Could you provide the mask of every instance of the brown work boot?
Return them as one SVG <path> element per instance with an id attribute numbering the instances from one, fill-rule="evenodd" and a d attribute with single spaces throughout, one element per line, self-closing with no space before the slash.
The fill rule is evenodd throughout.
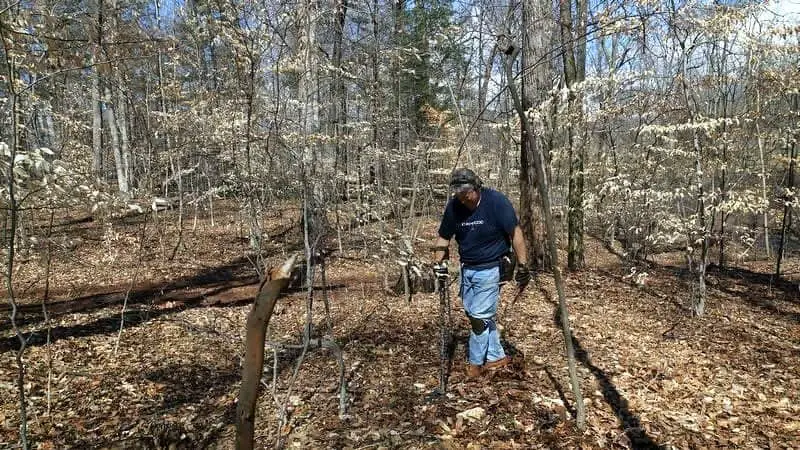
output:
<path id="1" fill-rule="evenodd" d="M 482 375 L 483 373 L 483 367 L 479 365 L 470 364 L 468 363 L 466 370 L 466 374 L 467 378 L 472 379 L 476 378 Z"/>
<path id="2" fill-rule="evenodd" d="M 506 356 L 496 361 L 488 362 L 484 365 L 484 369 L 489 370 L 493 370 L 498 369 L 502 367 L 508 366 L 511 362 L 511 356 Z"/>

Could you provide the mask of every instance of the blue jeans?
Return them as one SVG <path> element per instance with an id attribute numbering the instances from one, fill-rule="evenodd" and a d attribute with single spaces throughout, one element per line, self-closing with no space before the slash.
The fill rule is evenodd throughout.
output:
<path id="1" fill-rule="evenodd" d="M 471 330 L 469 341 L 469 362 L 474 365 L 482 365 L 486 362 L 498 361 L 506 356 L 500 341 L 499 331 L 497 330 L 495 317 L 497 311 L 500 288 L 499 284 L 500 278 L 499 267 L 477 270 L 466 268 L 462 269 L 461 295 L 465 311 L 468 316 L 484 320 L 485 328 L 482 333 L 478 334 Z"/>

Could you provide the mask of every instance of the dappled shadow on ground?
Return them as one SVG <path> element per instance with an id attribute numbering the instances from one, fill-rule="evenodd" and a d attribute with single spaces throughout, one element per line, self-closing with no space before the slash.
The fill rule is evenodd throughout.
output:
<path id="1" fill-rule="evenodd" d="M 800 303 L 800 290 L 797 282 L 789 280 L 783 277 L 777 277 L 772 273 L 755 272 L 745 268 L 735 267 L 722 267 L 712 264 L 707 267 L 707 274 L 720 276 L 734 282 L 759 286 L 762 288 L 782 294 L 782 299 L 788 301 L 796 303 Z"/>
<path id="2" fill-rule="evenodd" d="M 788 304 L 800 305 L 800 286 L 797 282 L 781 277 L 775 277 L 774 274 L 758 272 L 738 267 L 722 267 L 709 263 L 706 270 L 706 286 L 709 291 L 716 290 L 728 296 L 736 298 L 747 304 L 761 309 L 777 318 L 800 323 L 800 313 L 787 308 Z M 647 279 L 675 280 L 681 283 L 689 282 L 690 273 L 685 267 L 653 262 L 646 262 L 646 271 L 650 274 Z M 692 315 L 692 310 L 668 294 L 660 292 L 657 287 L 646 284 L 636 285 L 638 290 L 657 298 L 670 302 L 688 316 Z M 596 271 L 623 284 L 633 284 L 632 280 L 626 280 L 624 274 L 602 269 Z M 787 302 L 784 306 L 779 302 Z"/>
<path id="3" fill-rule="evenodd" d="M 599 383 L 605 402 L 609 405 L 617 416 L 623 426 L 623 430 L 631 442 L 632 448 L 639 449 L 658 449 L 662 448 L 648 436 L 641 424 L 639 417 L 630 410 L 628 401 L 620 393 L 606 373 L 601 369 L 593 364 L 588 353 L 582 346 L 579 340 L 572 334 L 572 341 L 575 352 L 576 359 L 582 364 L 589 369 Z M 560 317 L 557 319 L 560 324 Z"/>
<path id="4" fill-rule="evenodd" d="M 97 334 L 108 334 L 118 330 L 122 320 L 125 326 L 137 326 L 149 320 L 186 309 L 209 306 L 239 306 L 252 302 L 255 296 L 242 296 L 243 292 L 230 292 L 239 288 L 254 287 L 260 282 L 251 267 L 248 258 L 242 257 L 217 268 L 207 268 L 190 277 L 159 286 L 152 284 L 138 287 L 129 291 L 117 291 L 84 296 L 48 304 L 49 319 L 55 324 L 60 316 L 76 313 L 88 313 L 112 306 L 128 305 L 124 315 L 112 311 L 109 315 L 89 322 L 75 325 L 59 325 L 50 328 L 50 343 L 65 338 L 85 337 Z M 44 318 L 41 305 L 24 305 L 18 308 L 16 322 L 19 327 L 38 325 L 40 329 L 26 334 L 28 347 L 47 343 L 47 330 L 43 328 Z M 19 341 L 16 336 L 0 339 L 0 352 L 19 349 Z M 0 325 L 0 332 L 11 330 L 11 321 L 3 321 Z M 287 294 L 305 291 L 306 288 L 287 289 Z M 327 286 L 328 291 L 343 288 L 342 284 Z M 9 314 L 9 305 L 2 305 L 0 313 Z"/>
<path id="5" fill-rule="evenodd" d="M 136 327 L 159 317 L 176 313 L 189 309 L 214 306 L 235 307 L 253 303 L 254 296 L 239 297 L 234 295 L 230 298 L 208 300 L 238 287 L 256 285 L 257 279 L 251 283 L 244 281 L 233 281 L 227 284 L 214 282 L 216 289 L 200 292 L 173 291 L 157 298 L 158 303 L 172 302 L 169 307 L 151 307 L 146 297 L 140 296 L 139 301 L 135 302 L 128 301 L 129 308 L 125 311 L 124 315 L 118 312 L 112 312 L 108 315 L 85 323 L 70 325 L 62 325 L 51 327 L 49 341 L 52 343 L 61 339 L 84 337 L 96 335 L 109 334 L 119 331 L 121 322 L 125 328 Z M 25 335 L 28 347 L 43 345 L 47 343 L 47 328 L 42 328 Z M 19 339 L 15 336 L 0 339 L 0 352 L 10 351 L 19 349 Z M 89 307 L 91 311 L 102 306 Z M 146 307 L 141 307 L 141 303 L 147 303 Z M 329 291 L 337 287 L 328 287 Z"/>
<path id="6" fill-rule="evenodd" d="M 740 299 L 773 315 L 800 323 L 800 313 L 788 310 L 780 306 L 776 300 L 788 302 L 800 306 L 800 288 L 797 283 L 783 278 L 777 278 L 772 274 L 760 273 L 741 268 L 730 268 L 714 266 L 709 266 L 708 274 L 721 278 L 715 283 L 714 288 L 726 294 Z"/>
<path id="7" fill-rule="evenodd" d="M 236 366 L 230 366 L 222 368 L 205 366 L 198 364 L 169 364 L 143 373 L 143 379 L 164 386 L 161 402 L 152 402 L 142 413 L 154 418 L 160 417 L 171 411 L 178 411 L 187 405 L 200 405 L 204 409 L 213 409 L 220 413 L 221 422 L 209 430 L 197 430 L 195 426 L 185 423 L 168 422 L 156 420 L 146 425 L 147 432 L 133 441 L 112 441 L 105 443 L 113 448 L 120 446 L 127 448 L 135 447 L 150 448 L 182 448 L 189 449 L 205 447 L 217 439 L 224 425 L 234 424 L 235 416 L 235 403 L 224 402 L 220 405 L 215 399 L 223 398 L 239 380 L 240 375 Z"/>
<path id="8" fill-rule="evenodd" d="M 199 403 L 206 399 L 222 395 L 229 391 L 230 387 L 239 381 L 240 375 L 237 367 L 228 367 L 222 370 L 197 364 L 172 364 L 156 368 L 144 374 L 144 379 L 152 382 L 161 384 L 165 386 L 165 391 L 160 408 L 172 409 L 184 404 Z"/>
<path id="9" fill-rule="evenodd" d="M 538 383 L 523 368 L 487 374 L 477 379 L 467 379 L 464 374 L 468 337 L 468 323 L 464 320 L 454 320 L 451 342 L 446 355 L 453 367 L 449 374 L 447 395 L 437 395 L 439 367 L 439 324 L 433 315 L 426 322 L 409 321 L 409 310 L 403 304 L 392 308 L 380 306 L 375 312 L 363 315 L 367 319 L 348 326 L 349 332 L 338 340 L 348 352 L 350 365 L 359 368 L 347 374 L 354 416 L 365 416 L 395 424 L 401 423 L 414 424 L 422 430 L 419 435 L 429 446 L 441 441 L 437 436 L 443 434 L 442 422 L 446 433 L 448 425 L 462 439 L 472 436 L 476 442 L 481 438 L 473 436 L 474 426 L 452 422 L 458 415 L 473 406 L 479 406 L 492 415 L 494 421 L 505 424 L 500 431 L 493 430 L 492 439 L 500 438 L 530 440 L 520 426 L 513 426 L 513 420 L 524 414 L 527 424 L 539 433 L 549 433 L 564 421 L 554 410 L 544 405 L 530 405 L 530 388 Z M 391 448 L 402 448 L 417 443 L 416 439 L 406 436 L 396 441 L 383 441 L 381 445 Z M 522 351 L 507 341 L 503 343 L 509 353 L 523 361 Z M 338 431 L 348 430 L 352 425 L 342 424 L 334 428 Z M 454 319 L 460 309 L 453 308 Z M 461 439 L 457 447 L 467 444 Z"/>
<path id="10" fill-rule="evenodd" d="M 168 301 L 193 302 L 238 287 L 254 285 L 259 281 L 247 257 L 241 257 L 219 267 L 210 267 L 200 271 L 192 276 L 162 285 L 152 284 L 136 286 L 129 291 L 118 288 L 110 292 L 100 293 L 54 302 L 48 304 L 48 313 L 51 319 L 67 314 L 79 312 L 85 313 L 110 306 L 124 304 L 127 295 L 127 305 L 164 303 Z M 43 322 L 42 304 L 29 304 L 18 306 L 17 325 L 22 326 Z M 3 322 L 0 326 L 0 331 L 8 331 L 11 327 L 10 322 Z M 213 289 L 199 295 L 195 292 L 185 292 L 191 289 Z M 10 309 L 9 305 L 1 305 L 0 313 L 7 315 Z"/>
<path id="11" fill-rule="evenodd" d="M 349 332 L 332 340 L 342 349 L 348 349 L 348 353 L 357 351 L 360 364 L 368 366 L 385 363 L 386 358 L 395 359 L 404 355 L 400 348 L 418 356 L 413 361 L 405 359 L 399 364 L 408 365 L 403 368 L 396 366 L 396 372 L 389 374 L 393 381 L 393 390 L 373 399 L 373 393 L 363 391 L 358 384 L 351 384 L 354 368 L 345 372 L 349 400 L 354 403 L 363 402 L 381 404 L 389 409 L 395 417 L 404 421 L 414 420 L 414 407 L 425 402 L 421 399 L 417 402 L 409 401 L 417 395 L 414 384 L 417 366 L 438 367 L 439 355 L 430 351 L 429 344 L 434 336 L 438 344 L 440 328 L 437 322 L 427 322 L 420 328 L 411 328 L 396 325 L 393 315 L 396 311 L 385 305 L 366 315 L 356 324 L 349 328 Z M 302 355 L 305 365 L 304 374 L 310 361 L 336 361 L 330 351 L 320 345 L 320 340 L 327 339 L 326 318 L 316 315 L 310 338 L 310 343 L 304 356 L 304 334 L 302 325 L 289 337 L 284 336 L 279 341 L 267 342 L 263 378 L 268 382 L 274 378 L 281 379 L 297 370 L 297 365 Z M 466 343 L 466 338 L 455 334 L 448 347 L 449 370 L 459 343 Z M 331 367 L 330 372 L 325 371 L 315 373 L 315 378 L 322 378 L 329 385 L 338 384 L 338 376 L 335 368 Z M 397 392 L 404 389 L 408 392 Z"/>
<path id="12" fill-rule="evenodd" d="M 622 396 L 607 374 L 600 368 L 592 363 L 589 354 L 572 332 L 570 330 L 570 336 L 575 354 L 576 360 L 589 370 L 597 381 L 605 401 L 611 408 L 621 424 L 623 431 L 630 441 L 632 448 L 646 450 L 663 448 L 656 443 L 645 431 L 638 416 L 630 410 L 629 403 L 626 398 Z M 547 300 L 554 307 L 553 322 L 556 327 L 561 328 L 562 324 L 561 311 L 557 302 L 543 286 L 539 285 L 539 290 Z M 574 413 L 574 407 L 569 405 L 562 391 L 558 392 L 568 409 Z M 548 374 L 552 380 L 552 375 Z"/>
<path id="13" fill-rule="evenodd" d="M 73 325 L 55 326 L 50 329 L 50 344 L 62 339 L 76 338 L 115 333 L 119 331 L 121 321 L 125 328 L 136 327 L 161 316 L 175 313 L 193 307 L 197 307 L 202 305 L 191 306 L 192 301 L 202 300 L 202 298 L 186 299 L 186 303 L 174 307 L 149 310 L 133 309 L 127 310 L 124 314 L 116 313 L 85 323 Z M 40 329 L 27 336 L 27 347 L 33 347 L 47 344 L 47 329 Z M 0 339 L 0 352 L 10 351 L 19 349 L 19 341 L 15 335 L 4 339 Z"/>
<path id="14" fill-rule="evenodd" d="M 776 317 L 800 323 L 800 313 L 783 308 L 778 302 L 783 301 L 800 306 L 800 284 L 783 276 L 777 278 L 773 272 L 758 272 L 741 267 L 719 266 L 710 262 L 706 268 L 706 276 L 707 288 L 717 290 L 722 293 L 739 299 L 752 306 L 760 308 Z M 598 236 L 591 236 L 608 252 L 617 257 L 622 264 L 620 268 L 624 273 L 626 265 L 637 265 L 648 272 L 662 276 L 657 278 L 668 280 L 672 278 L 686 283 L 691 275 L 685 266 L 666 264 L 649 260 L 633 260 L 617 252 Z M 639 289 L 651 295 L 667 299 L 690 315 L 692 311 L 687 307 L 643 284 Z M 623 282 L 622 275 L 616 275 L 607 270 L 599 270 L 599 272 Z"/>
<path id="15" fill-rule="evenodd" d="M 680 302 L 674 297 L 663 293 L 652 287 L 644 285 L 637 285 L 636 288 L 652 297 L 662 299 L 672 304 L 679 311 L 687 315 L 691 315 L 692 311 L 684 304 Z M 610 271 L 602 269 L 597 269 L 596 272 L 602 275 L 615 280 L 616 281 L 621 284 L 628 285 L 632 285 L 631 281 L 624 279 L 623 275 L 610 272 Z M 672 276 L 672 274 L 667 274 L 667 276 Z"/>
<path id="16" fill-rule="evenodd" d="M 767 437 L 740 445 L 716 439 L 732 435 L 719 428 L 708 438 L 695 437 L 673 417 L 695 414 L 694 404 L 707 386 L 727 395 L 731 380 L 744 385 L 752 394 L 737 407 L 758 404 L 756 392 L 770 396 L 760 419 L 754 408 L 744 409 L 757 419 L 745 423 L 748 429 L 775 430 L 778 445 L 790 444 L 780 432 L 790 419 L 772 420 L 791 410 L 777 410 L 782 394 L 771 397 L 768 383 L 793 393 L 797 350 L 788 344 L 769 353 L 764 335 L 776 332 L 771 315 L 759 308 L 736 308 L 708 319 L 687 319 L 680 326 L 698 333 L 658 340 L 667 319 L 688 314 L 674 301 L 685 286 L 674 272 L 653 270 L 653 285 L 635 286 L 622 270 L 612 267 L 613 279 L 594 271 L 569 282 L 587 290 L 573 296 L 579 339 L 571 335 L 585 389 L 599 391 L 589 410 L 587 431 L 578 433 L 560 404 L 575 412 L 561 366 L 563 359 L 559 317 L 553 328 L 551 305 L 544 301 L 520 302 L 515 331 L 506 333 L 525 352 L 536 357 L 536 369 L 466 381 L 463 373 L 469 326 L 460 308 L 453 306 L 453 340 L 447 355 L 453 363 L 449 394 L 427 403 L 428 394 L 436 387 L 439 365 L 437 298 L 420 294 L 411 304 L 382 294 L 379 277 L 363 265 L 352 265 L 348 273 L 334 272 L 336 281 L 362 287 L 342 295 L 333 306 L 334 336 L 346 353 L 349 399 L 347 419 L 337 418 L 337 367 L 329 352 L 310 351 L 291 391 L 292 410 L 285 431 L 279 431 L 269 390 L 262 391 L 258 445 L 269 445 L 283 432 L 289 444 L 301 448 L 469 448 L 658 448 L 657 440 L 682 448 L 768 447 Z M 63 317 L 55 331 L 56 340 L 73 335 L 76 342 L 63 340 L 54 347 L 56 359 L 71 356 L 55 369 L 61 383 L 54 392 L 79 394 L 54 406 L 53 420 L 73 431 L 54 429 L 51 435 L 59 448 L 214 448 L 232 443 L 235 397 L 243 306 L 252 302 L 251 289 L 230 289 L 230 285 L 243 286 L 245 278 L 232 282 L 171 291 L 168 303 L 160 294 L 133 304 L 125 317 L 125 327 L 140 327 L 123 343 L 130 347 L 119 357 L 112 357 L 111 347 L 120 323 L 120 307 L 106 308 L 78 317 Z M 271 324 L 271 339 L 278 341 L 278 402 L 289 402 L 288 381 L 298 360 L 304 320 L 303 296 L 297 295 L 285 302 Z M 28 353 L 34 390 L 46 385 L 45 347 Z M 225 304 L 239 307 L 207 311 L 209 291 L 224 291 Z M 482 407 L 487 415 L 482 421 L 459 424 L 459 414 L 475 407 Z M 718 405 L 700 426 L 719 424 L 714 417 L 726 417 Z M 267 349 L 264 381 L 268 383 L 272 374 L 271 350 Z M 36 438 L 44 442 L 46 420 L 36 420 Z M 652 380 L 655 369 L 686 376 Z M 44 410 L 44 395 L 30 399 L 38 415 Z M 87 389 L 95 375 L 103 377 L 103 389 Z M 121 379 L 137 389 L 136 395 L 119 388 Z M 314 337 L 326 332 L 322 315 L 314 315 L 320 326 Z M 121 425 L 108 423 L 115 414 L 123 416 Z M 2 413 L 12 417 L 13 400 Z M 728 302 L 747 306 L 745 302 L 728 296 Z M 658 345 L 639 346 L 643 337 Z M 514 354 L 513 344 L 503 342 L 509 354 Z M 788 342 L 792 332 L 777 332 Z M 744 318 L 732 314 L 746 309 Z M 81 351 L 88 344 L 95 352 Z M 241 277 L 243 272 L 222 276 Z"/>

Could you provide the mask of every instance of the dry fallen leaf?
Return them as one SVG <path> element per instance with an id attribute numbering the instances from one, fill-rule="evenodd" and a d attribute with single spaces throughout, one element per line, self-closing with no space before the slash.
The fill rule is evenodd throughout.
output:
<path id="1" fill-rule="evenodd" d="M 486 417 L 486 411 L 481 407 L 476 407 L 463 411 L 457 414 L 457 417 L 461 419 L 466 420 L 470 422 L 475 421 L 479 421 Z"/>

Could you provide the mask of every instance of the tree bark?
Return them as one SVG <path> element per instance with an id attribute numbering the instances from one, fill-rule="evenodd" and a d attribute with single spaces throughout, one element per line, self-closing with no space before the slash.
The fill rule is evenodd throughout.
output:
<path id="1" fill-rule="evenodd" d="M 697 203 L 698 225 L 697 227 L 701 234 L 701 243 L 700 256 L 689 269 L 694 271 L 696 278 L 693 290 L 693 312 L 695 316 L 704 316 L 706 296 L 706 287 L 705 278 L 709 248 L 708 241 L 708 234 L 706 230 L 707 223 L 705 212 L 705 195 L 702 176 L 702 149 L 699 142 L 699 136 L 696 128 L 693 132 L 693 142 L 695 154 L 695 171 L 697 178 Z M 694 241 L 689 244 L 694 246 Z M 690 123 L 694 121 L 692 116 Z"/>
<path id="2" fill-rule="evenodd" d="M 522 90 L 521 107 L 524 112 L 540 104 L 550 87 L 552 71 L 549 60 L 552 16 L 550 3 L 543 0 L 525 0 L 522 13 L 523 25 L 522 76 Z M 540 206 L 542 202 L 537 184 L 541 181 L 533 171 L 535 156 L 531 149 L 539 145 L 532 142 L 541 136 L 531 135 L 522 128 L 520 150 L 520 224 L 527 241 L 529 254 L 528 259 L 532 269 L 537 270 L 544 269 L 551 266 L 552 256 L 548 251 L 545 241 L 545 228 L 542 220 L 543 212 Z M 542 149 L 544 158 L 545 172 L 548 172 L 550 148 Z M 507 84 L 512 85 L 514 79 L 508 79 Z"/>
<path id="3" fill-rule="evenodd" d="M 121 194 L 127 194 L 129 190 L 119 139 L 115 114 L 115 109 L 113 106 L 113 98 L 109 87 L 106 85 L 104 89 L 104 99 L 105 107 L 104 114 L 109 133 L 111 146 L 114 157 L 118 188 Z"/>
<path id="4" fill-rule="evenodd" d="M 92 119 L 92 169 L 94 174 L 97 179 L 103 179 L 103 165 L 102 130 L 103 126 L 102 121 L 102 114 L 100 94 L 100 76 L 98 66 L 93 66 L 91 78 Z M 92 57 L 92 64 L 96 60 Z"/>
<path id="5" fill-rule="evenodd" d="M 725 202 L 729 198 L 727 168 L 729 164 L 728 158 L 729 142 L 727 118 L 729 114 L 729 105 L 735 97 L 729 101 L 730 91 L 727 87 L 726 78 L 728 72 L 727 57 L 730 51 L 727 40 L 723 40 L 721 50 L 715 42 L 709 57 L 713 59 L 709 61 L 711 68 L 716 65 L 717 71 L 715 75 L 719 82 L 717 89 L 718 94 L 714 107 L 713 117 L 720 117 L 724 119 L 721 126 L 722 130 L 722 164 L 720 170 L 720 195 L 717 204 Z M 726 240 L 725 229 L 729 214 L 722 208 L 720 212 L 720 223 L 719 234 L 717 238 L 718 248 L 718 265 L 724 268 L 726 264 Z M 712 233 L 713 231 L 713 218 L 712 220 Z M 721 112 L 719 111 L 721 102 Z"/>
<path id="6" fill-rule="evenodd" d="M 756 127 L 757 141 L 759 153 L 760 163 L 761 192 L 762 202 L 764 206 L 764 210 L 762 216 L 762 225 L 763 229 L 766 258 L 769 259 L 771 254 L 769 235 L 769 201 L 767 195 L 766 177 L 767 177 L 764 153 L 763 139 L 758 121 L 759 119 L 757 119 Z"/>
<path id="7" fill-rule="evenodd" d="M 347 99 L 342 67 L 344 30 L 348 5 L 347 0 L 337 0 L 335 13 L 336 17 L 334 27 L 333 58 L 333 64 L 336 69 L 333 81 L 331 101 L 332 107 L 331 120 L 335 137 L 335 172 L 341 171 L 345 179 L 338 184 L 346 198 L 348 189 L 347 181 L 348 169 L 348 161 L 347 146 L 343 141 L 347 119 Z M 333 174 L 338 177 L 338 173 Z"/>
<path id="8" fill-rule="evenodd" d="M 117 112 L 116 119 L 120 140 L 120 147 L 122 158 L 123 172 L 127 181 L 129 190 L 133 182 L 132 176 L 133 176 L 132 158 L 130 148 L 130 142 L 128 128 L 129 118 L 127 108 L 127 99 L 122 89 L 118 87 L 116 100 Z M 120 77 L 118 82 L 122 83 L 122 77 Z"/>
<path id="9" fill-rule="evenodd" d="M 688 246 L 693 250 L 686 249 L 689 255 L 693 254 L 696 242 L 700 239 L 700 258 L 689 257 L 689 269 L 696 276 L 692 290 L 692 299 L 693 315 L 698 316 L 704 316 L 706 295 L 705 276 L 708 256 L 709 244 L 705 206 L 705 195 L 703 175 L 702 150 L 698 129 L 694 128 L 692 142 L 695 160 L 696 189 L 696 202 L 697 224 L 694 230 L 689 232 Z M 688 58 L 684 52 L 681 75 L 685 105 L 689 118 L 689 124 L 695 124 L 695 115 L 691 105 L 686 78 L 685 62 Z M 695 238 L 696 233 L 701 235 Z"/>
<path id="10" fill-rule="evenodd" d="M 584 220 L 583 202 L 584 192 L 584 164 L 585 142 L 579 138 L 576 128 L 582 128 L 583 123 L 582 104 L 582 97 L 575 92 L 575 85 L 585 78 L 585 49 L 586 45 L 585 32 L 587 8 L 584 0 L 575 0 L 579 18 L 577 27 L 573 25 L 572 1 L 562 0 L 560 4 L 560 25 L 564 78 L 568 93 L 568 107 L 569 119 L 567 125 L 568 148 L 569 158 L 568 203 L 568 270 L 580 270 L 584 264 L 583 224 Z M 575 33 L 579 35 L 576 40 Z"/>
<path id="11" fill-rule="evenodd" d="M 683 105 L 692 133 L 692 145 L 691 149 L 694 157 L 694 176 L 693 185 L 689 190 L 694 190 L 696 222 L 686 231 L 687 247 L 685 251 L 688 269 L 693 277 L 691 297 L 692 305 L 692 313 L 696 316 L 702 316 L 705 310 L 706 292 L 705 279 L 709 250 L 709 234 L 708 221 L 706 215 L 706 194 L 704 184 L 703 146 L 700 141 L 700 134 L 697 123 L 698 119 L 697 104 L 695 97 L 689 86 L 688 75 L 688 67 L 694 46 L 687 45 L 688 37 L 688 32 L 683 36 L 679 35 L 679 29 L 675 28 L 671 30 L 680 50 L 680 62 L 677 78 L 679 80 Z M 698 242 L 700 246 L 700 255 L 696 259 L 695 254 Z M 671 14 L 675 14 L 674 5 Z"/>
<path id="12" fill-rule="evenodd" d="M 266 331 L 278 297 L 281 291 L 288 285 L 291 273 L 296 260 L 296 254 L 284 262 L 282 266 L 269 272 L 257 295 L 255 302 L 248 316 L 245 341 L 245 357 L 242 370 L 242 381 L 238 399 L 236 417 L 236 446 L 238 450 L 252 449 L 255 426 L 255 410 L 263 368 Z"/>
<path id="13" fill-rule="evenodd" d="M 775 275 L 778 279 L 781 275 L 781 264 L 785 253 L 786 237 L 789 226 L 792 220 L 792 213 L 793 209 L 791 204 L 794 200 L 792 193 L 794 189 L 794 174 L 796 154 L 796 137 L 788 147 L 789 166 L 786 187 L 786 198 L 783 199 L 784 205 L 780 241 L 776 259 L 776 264 Z M 798 95 L 793 93 L 793 107 L 792 111 L 796 112 L 798 109 Z"/>
<path id="14" fill-rule="evenodd" d="M 493 63 L 496 55 L 496 46 L 492 46 L 490 53 L 485 61 L 481 60 L 481 64 L 484 64 L 482 77 L 478 80 L 479 84 L 478 89 L 478 103 L 477 108 L 479 116 L 480 114 L 479 120 L 482 119 L 485 111 L 487 98 L 492 72 L 494 65 Z"/>

